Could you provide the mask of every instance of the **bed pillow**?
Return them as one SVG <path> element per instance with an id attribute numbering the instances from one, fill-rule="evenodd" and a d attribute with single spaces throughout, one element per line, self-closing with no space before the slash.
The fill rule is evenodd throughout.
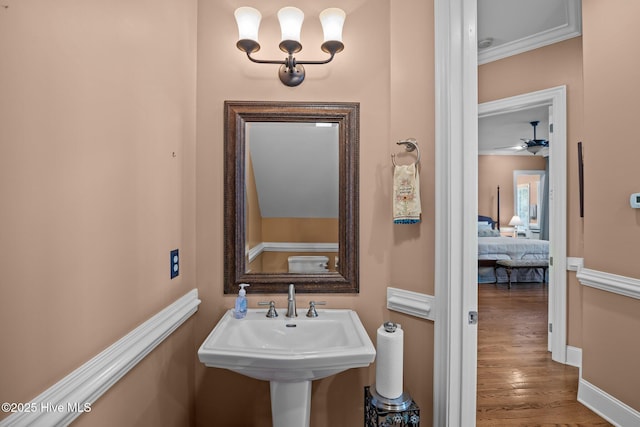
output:
<path id="1" fill-rule="evenodd" d="M 487 229 L 479 229 L 478 232 L 478 237 L 498 237 L 500 236 L 500 232 L 499 230 Z"/>
<path id="2" fill-rule="evenodd" d="M 478 231 L 483 230 L 491 230 L 492 228 L 492 224 L 489 222 L 485 222 L 479 221 L 478 224 Z"/>

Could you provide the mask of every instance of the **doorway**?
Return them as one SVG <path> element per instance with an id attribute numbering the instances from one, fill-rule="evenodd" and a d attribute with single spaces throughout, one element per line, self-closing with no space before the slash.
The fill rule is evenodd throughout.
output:
<path id="1" fill-rule="evenodd" d="M 464 207 L 477 202 L 477 139 L 478 135 L 477 70 L 477 42 L 476 38 L 477 8 L 476 0 L 434 0 L 436 84 L 435 138 L 436 142 L 436 185 L 435 204 L 436 226 L 435 292 L 439 302 L 436 314 L 434 348 L 434 411 L 433 424 L 440 426 L 475 426 L 475 406 L 477 350 L 477 290 L 465 284 L 477 282 L 477 237 L 469 239 L 470 231 L 477 229 L 477 209 L 464 211 Z M 556 145 L 558 153 L 552 158 L 554 170 L 561 170 L 566 163 L 566 129 L 555 124 L 556 138 L 564 138 L 563 142 Z M 566 246 L 554 248 L 554 268 L 551 274 L 566 276 Z M 552 97 L 560 108 L 554 115 L 557 122 L 561 114 L 566 124 L 566 89 L 562 87 L 557 91 L 545 95 Z M 564 360 L 566 356 L 566 332 L 553 333 L 554 356 Z M 566 231 L 566 215 L 556 216 L 550 228 Z M 566 186 L 558 186 L 551 197 L 566 201 Z M 555 313 L 566 308 L 553 304 L 554 319 L 559 318 Z M 567 291 L 564 287 L 553 291 L 561 294 Z"/>
<path id="2" fill-rule="evenodd" d="M 548 347 L 552 354 L 552 359 L 557 362 L 566 363 L 566 142 L 566 86 L 560 86 L 552 88 L 483 103 L 478 105 L 478 117 L 482 118 L 540 107 L 549 107 L 550 112 L 549 121 L 553 130 L 549 135 L 549 222 L 549 231 L 550 251 L 548 319 L 549 323 L 548 334 Z M 478 184 L 476 179 L 475 185 L 477 189 Z"/>

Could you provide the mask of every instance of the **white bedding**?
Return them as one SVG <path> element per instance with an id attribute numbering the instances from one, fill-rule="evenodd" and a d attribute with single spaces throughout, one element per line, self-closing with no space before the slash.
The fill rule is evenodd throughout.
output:
<path id="1" fill-rule="evenodd" d="M 529 239 L 505 237 L 478 237 L 478 259 L 496 260 L 505 259 L 549 259 L 549 242 L 544 240 Z M 491 267 L 480 267 L 478 271 L 478 283 L 496 283 L 496 273 L 498 283 L 505 283 L 508 281 L 506 273 L 502 267 L 495 270 Z M 512 282 L 539 282 L 546 281 L 546 278 L 542 277 L 543 269 L 515 269 L 512 273 Z"/>

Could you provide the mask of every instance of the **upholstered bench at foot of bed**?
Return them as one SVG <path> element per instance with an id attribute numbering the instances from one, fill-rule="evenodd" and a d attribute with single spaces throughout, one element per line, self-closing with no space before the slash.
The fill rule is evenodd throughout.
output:
<path id="1" fill-rule="evenodd" d="M 543 281 L 546 277 L 546 272 L 549 265 L 548 260 L 544 259 L 521 259 L 519 260 L 497 260 L 495 268 L 500 267 L 504 267 L 506 271 L 508 279 L 508 288 L 512 287 L 511 286 L 511 273 L 512 269 L 525 268 L 543 268 Z"/>
<path id="2" fill-rule="evenodd" d="M 491 267 L 495 268 L 497 260 L 493 259 L 479 259 L 478 262 L 478 267 Z"/>

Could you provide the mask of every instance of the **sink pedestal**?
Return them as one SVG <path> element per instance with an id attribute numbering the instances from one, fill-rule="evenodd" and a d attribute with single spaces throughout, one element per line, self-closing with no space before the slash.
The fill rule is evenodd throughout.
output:
<path id="1" fill-rule="evenodd" d="M 310 423 L 311 395 L 312 385 L 312 381 L 288 382 L 270 381 L 270 393 L 273 427 L 308 427 Z"/>
<path id="2" fill-rule="evenodd" d="M 319 310 L 319 317 L 305 317 L 306 309 L 298 310 L 298 318 L 267 318 L 265 309 L 249 309 L 244 319 L 234 319 L 233 310 L 228 310 L 199 348 L 198 357 L 207 367 L 224 368 L 255 379 L 270 382 L 270 395 L 273 427 L 309 427 L 310 422 L 312 381 L 334 375 L 349 369 L 369 366 L 375 359 L 375 349 L 356 312 L 348 309 L 335 309 Z"/>

